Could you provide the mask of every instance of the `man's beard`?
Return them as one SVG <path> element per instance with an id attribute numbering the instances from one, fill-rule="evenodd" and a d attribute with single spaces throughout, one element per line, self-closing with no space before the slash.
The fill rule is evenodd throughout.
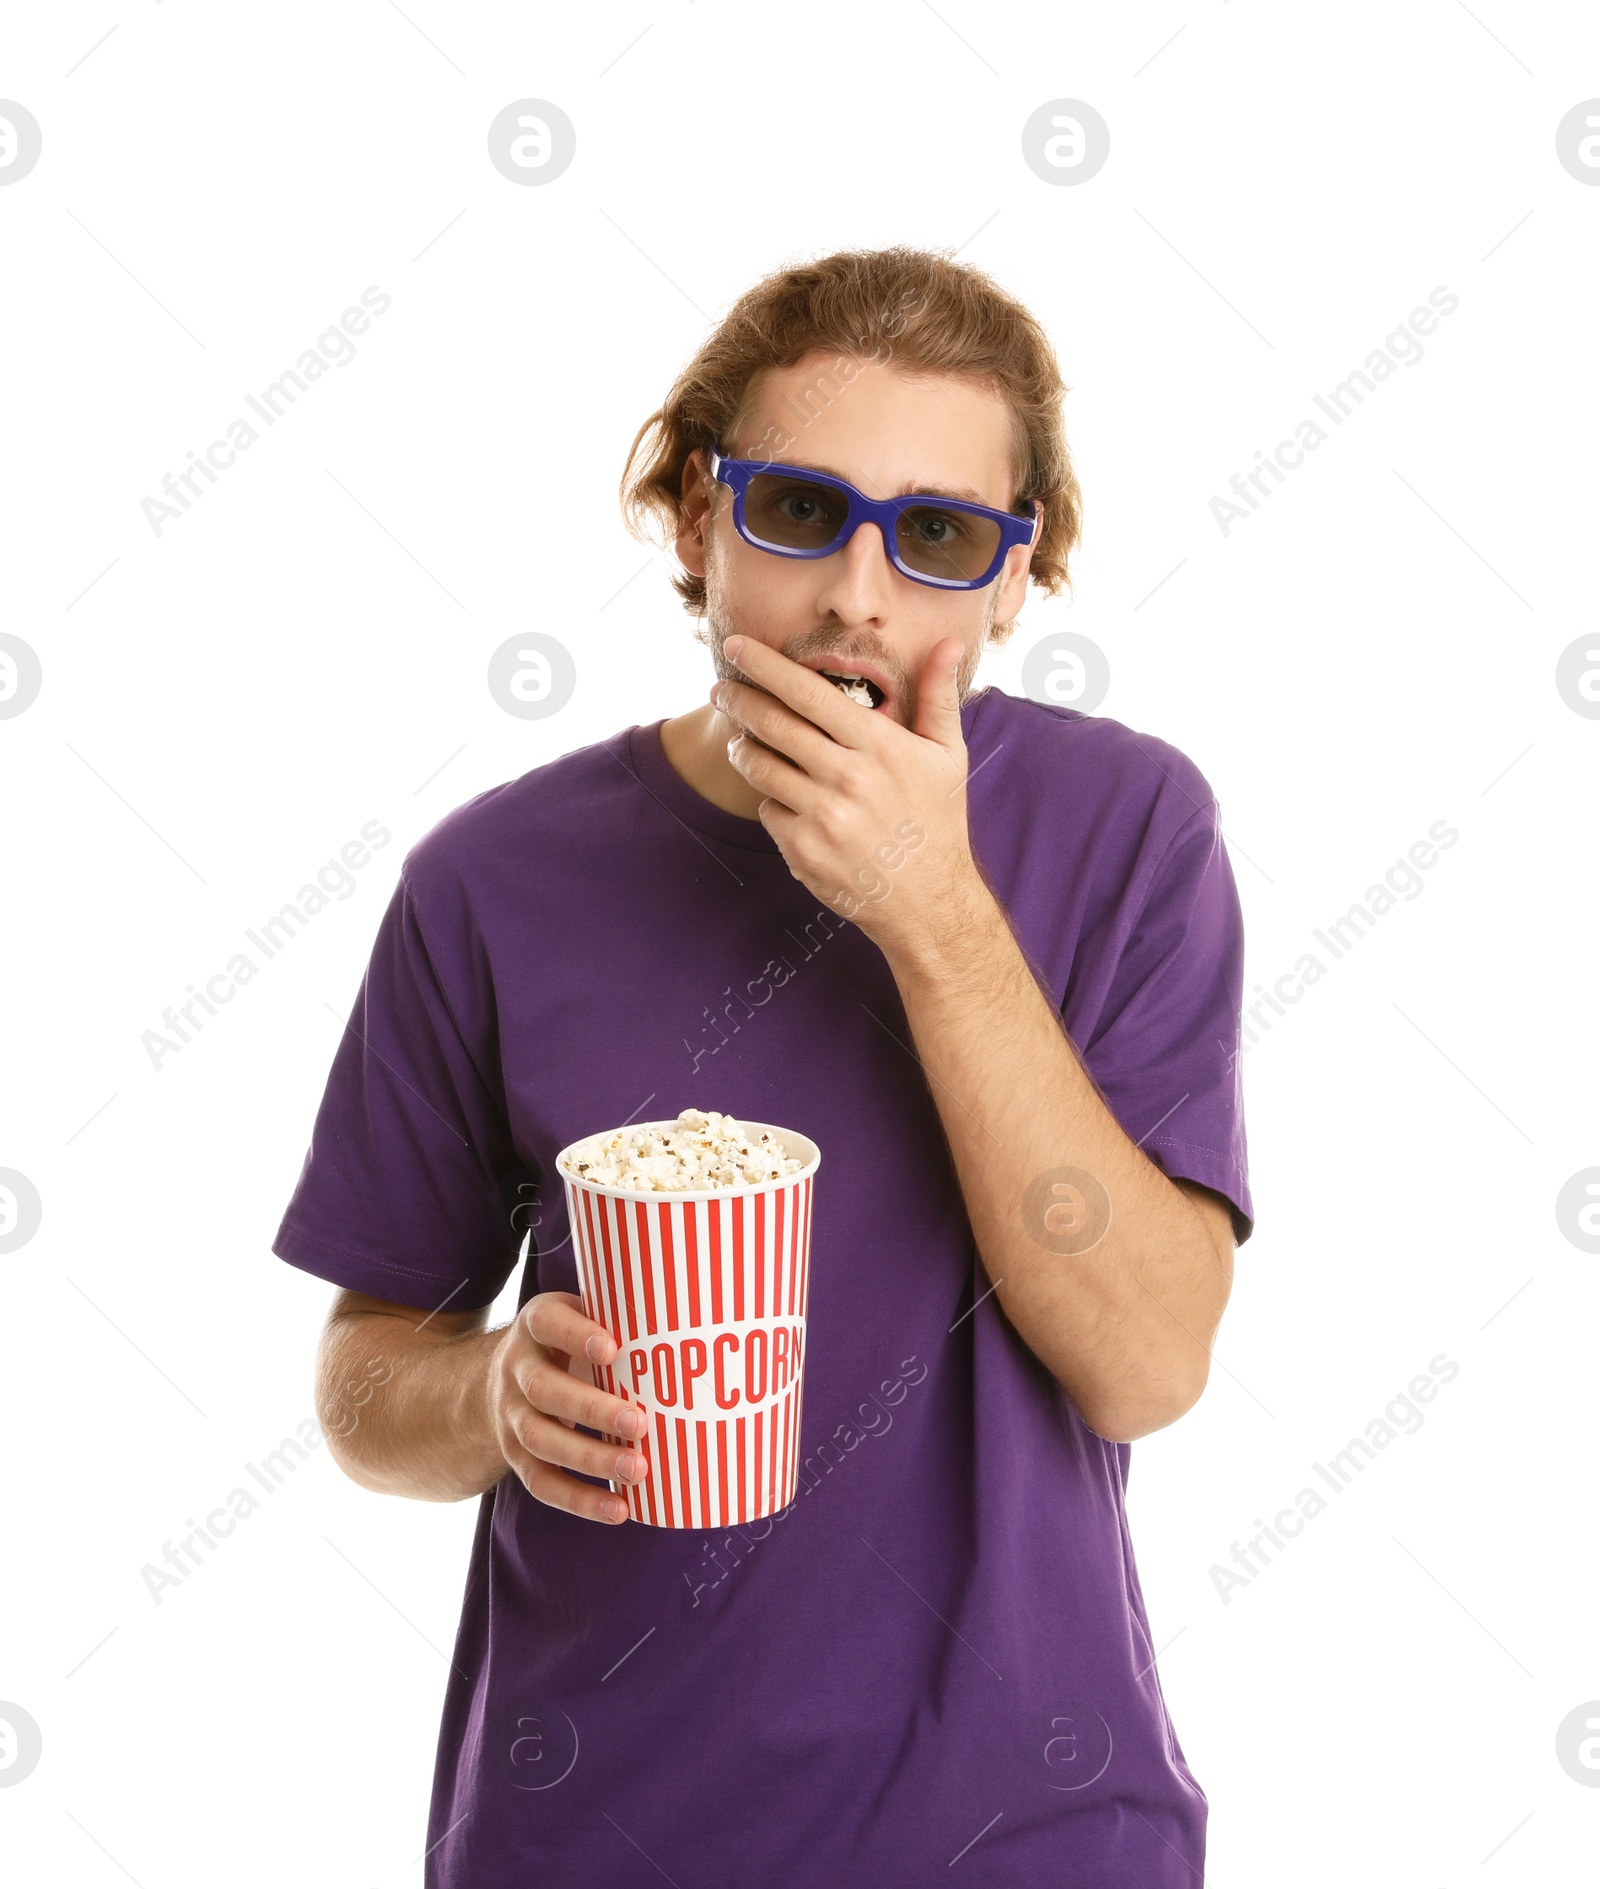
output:
<path id="1" fill-rule="evenodd" d="M 797 634 L 780 647 L 780 652 L 794 661 L 829 655 L 878 663 L 895 687 L 888 713 L 909 729 L 917 716 L 917 677 L 910 675 L 902 661 L 886 648 L 873 642 L 851 647 L 852 639 L 845 633 L 825 628 Z M 714 556 L 708 555 L 705 576 L 706 601 L 699 638 L 710 646 L 717 679 L 759 686 L 723 654 L 726 637 L 738 633 L 723 610 Z M 998 584 L 990 585 L 982 633 L 975 643 L 963 652 L 956 679 L 959 704 L 965 704 L 973 692 L 971 684 L 994 625 Z"/>

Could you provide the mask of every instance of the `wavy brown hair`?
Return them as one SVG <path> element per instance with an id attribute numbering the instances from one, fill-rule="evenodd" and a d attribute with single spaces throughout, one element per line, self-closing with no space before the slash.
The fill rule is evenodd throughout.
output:
<path id="1" fill-rule="evenodd" d="M 1017 508 L 1038 497 L 1044 506 L 1042 528 L 1030 562 L 1030 578 L 1052 596 L 1069 587 L 1068 560 L 1081 532 L 1081 494 L 1067 447 L 1061 409 L 1065 386 L 1050 341 L 1038 320 L 983 272 L 944 253 L 897 246 L 880 250 L 850 250 L 770 274 L 744 293 L 681 371 L 661 408 L 644 422 L 631 447 L 620 485 L 621 510 L 630 533 L 642 541 L 671 543 L 680 529 L 682 478 L 691 451 L 730 446 L 738 434 L 758 376 L 820 352 L 833 356 L 840 371 L 864 359 L 915 373 L 959 375 L 997 392 L 1011 408 Z M 671 579 L 689 613 L 704 614 L 705 580 L 678 567 Z M 990 641 L 1003 642 L 1014 625 L 995 625 Z M 828 402 L 820 383 L 854 376 L 822 373 L 816 391 Z M 793 440 L 783 435 L 767 448 L 776 456 Z"/>

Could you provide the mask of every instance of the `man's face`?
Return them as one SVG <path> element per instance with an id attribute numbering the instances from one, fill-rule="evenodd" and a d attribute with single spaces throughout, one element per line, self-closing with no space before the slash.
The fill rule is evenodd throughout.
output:
<path id="1" fill-rule="evenodd" d="M 877 526 L 863 523 L 840 551 L 821 559 L 786 558 L 745 543 L 732 525 L 732 491 L 713 482 L 698 452 L 685 470 L 684 491 L 689 517 L 676 543 L 681 563 L 706 580 L 706 631 L 719 679 L 749 681 L 722 653 L 728 635 L 748 635 L 811 667 L 832 667 L 825 657 L 857 662 L 887 694 L 878 709 L 909 729 L 915 723 L 918 681 L 926 656 L 940 640 L 954 635 L 966 645 L 957 681 L 964 701 L 992 624 L 1014 617 L 1026 591 L 1029 548 L 1011 549 L 999 576 L 981 591 L 947 591 L 906 578 L 890 564 Z M 872 498 L 933 490 L 1009 511 L 1016 498 L 1010 410 L 999 396 L 955 376 L 912 377 L 891 364 L 856 363 L 856 377 L 844 381 L 834 370 L 837 356 L 821 354 L 759 376 L 740 436 L 725 443 L 729 454 L 800 465 L 841 476 Z"/>

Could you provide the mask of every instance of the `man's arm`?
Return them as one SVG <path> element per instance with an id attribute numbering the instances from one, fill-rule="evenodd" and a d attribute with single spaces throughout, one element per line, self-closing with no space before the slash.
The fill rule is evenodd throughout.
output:
<path id="1" fill-rule="evenodd" d="M 1231 1288 L 1234 1244 L 1231 1215 L 1223 1199 L 1194 1183 L 1171 1181 L 1128 1137 L 1101 1099 L 1017 943 L 1003 910 L 981 878 L 972 877 L 957 908 L 912 943 L 903 936 L 884 946 L 944 1126 L 974 1234 L 997 1298 L 1019 1334 L 1063 1386 L 1090 1427 L 1108 1440 L 1125 1443 L 1173 1422 L 1197 1401 L 1207 1381 L 1211 1347 Z M 1057 1222 L 1071 1230 L 1069 1212 L 1049 1221 L 1049 1169 L 1085 1170 L 1106 1190 L 1110 1222 L 1099 1240 L 1081 1252 L 1053 1252 L 1040 1242 Z M 1095 1201 L 1090 1202 L 1085 1240 L 1099 1229 Z"/>
<path id="2" fill-rule="evenodd" d="M 347 1290 L 337 1296 L 321 1336 L 316 1367 L 316 1409 L 331 1452 L 347 1475 L 367 1489 L 431 1501 L 459 1501 L 482 1493 L 513 1471 L 536 1498 L 592 1520 L 625 1520 L 627 1509 L 612 1493 L 565 1473 L 638 1479 L 649 1469 L 643 1454 L 579 1434 L 578 1424 L 635 1439 L 643 1431 L 643 1412 L 591 1384 L 573 1369 L 574 1356 L 608 1364 L 617 1350 L 610 1333 L 584 1315 L 576 1295 L 553 1292 L 534 1295 L 508 1326 L 486 1331 L 487 1308 L 461 1313 L 433 1312 Z"/>
<path id="3" fill-rule="evenodd" d="M 971 852 L 964 791 L 968 768 L 958 697 L 962 639 L 941 638 L 923 661 L 913 729 L 843 698 L 830 683 L 753 638 L 733 636 L 722 647 L 754 683 L 718 682 L 711 700 L 742 733 L 729 742 L 729 761 L 764 798 L 757 811 L 797 879 L 875 940 L 896 977 L 915 1044 L 943 1122 L 980 1252 L 1006 1314 L 1100 1436 L 1125 1442 L 1177 1420 L 1200 1396 L 1232 1275 L 1232 1227 L 1224 1202 L 1170 1181 L 1124 1133 L 1090 1081 Z M 1086 1171 L 1109 1198 L 1109 1223 L 1098 1240 L 1075 1253 L 1049 1250 L 1066 1198 L 1049 1203 L 1051 1169 Z"/>
<path id="4" fill-rule="evenodd" d="M 486 1330 L 487 1308 L 464 1313 L 428 1312 L 354 1291 L 339 1291 L 319 1341 L 315 1378 L 317 1415 L 331 1452 L 347 1475 L 366 1489 L 436 1501 L 457 1501 L 483 1492 L 506 1474 L 507 1464 L 490 1431 L 487 1389 L 489 1363 L 500 1334 Z"/>

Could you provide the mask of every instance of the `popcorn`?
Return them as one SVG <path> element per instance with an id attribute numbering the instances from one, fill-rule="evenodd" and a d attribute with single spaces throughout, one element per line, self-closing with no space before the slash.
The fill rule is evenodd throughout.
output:
<path id="1" fill-rule="evenodd" d="M 856 677 L 835 684 L 849 699 L 869 708 L 873 707 L 873 696 L 864 678 Z"/>
<path id="2" fill-rule="evenodd" d="M 670 1126 L 640 1125 L 589 1137 L 566 1151 L 563 1166 L 573 1179 L 640 1192 L 672 1192 L 753 1186 L 799 1172 L 805 1162 L 787 1155 L 779 1139 L 766 1130 L 752 1137 L 733 1116 L 686 1108 Z"/>

